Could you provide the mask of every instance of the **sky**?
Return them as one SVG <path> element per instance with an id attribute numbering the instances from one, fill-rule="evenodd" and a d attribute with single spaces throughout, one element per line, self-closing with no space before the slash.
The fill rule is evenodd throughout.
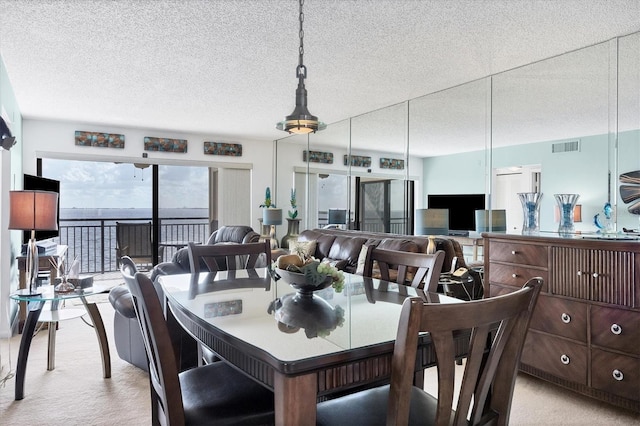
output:
<path id="1" fill-rule="evenodd" d="M 60 208 L 151 208 L 152 196 L 152 167 L 141 169 L 127 163 L 91 162 L 69 160 L 43 159 L 43 177 L 60 180 Z M 159 166 L 160 204 L 161 208 L 208 208 L 208 169 L 204 167 Z"/>

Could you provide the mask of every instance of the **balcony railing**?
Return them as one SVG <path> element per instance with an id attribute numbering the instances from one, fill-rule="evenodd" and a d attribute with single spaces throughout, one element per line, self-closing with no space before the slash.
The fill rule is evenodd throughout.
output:
<path id="1" fill-rule="evenodd" d="M 110 218 L 106 219 L 89 218 L 85 219 L 60 219 L 58 243 L 68 246 L 68 257 L 69 261 L 77 257 L 81 263 L 81 273 L 101 273 L 117 271 L 116 262 L 116 222 L 138 223 L 149 222 L 151 218 Z M 195 218 L 160 218 L 160 243 L 167 241 L 196 241 L 205 242 L 210 233 L 208 218 L 199 217 Z M 163 260 L 169 260 L 178 248 L 169 246 L 164 248 Z"/>
<path id="2" fill-rule="evenodd" d="M 81 273 L 87 274 L 113 272 L 117 271 L 116 260 L 116 222 L 138 223 L 149 222 L 150 218 L 139 217 L 141 218 L 115 218 L 101 219 L 97 218 L 65 219 L 60 220 L 58 243 L 68 246 L 68 261 L 77 257 L 81 264 Z M 188 241 L 205 242 L 210 234 L 209 219 L 205 217 L 175 218 L 160 218 L 160 243 L 171 241 Z M 384 226 L 378 221 L 365 223 L 363 231 L 374 232 L 384 232 Z M 400 218 L 392 218 L 390 224 L 392 233 L 402 233 L 404 228 L 404 221 Z M 179 247 L 175 246 L 164 246 L 164 252 L 160 261 L 170 260 Z M 327 224 L 326 212 L 319 212 L 319 228 Z"/>

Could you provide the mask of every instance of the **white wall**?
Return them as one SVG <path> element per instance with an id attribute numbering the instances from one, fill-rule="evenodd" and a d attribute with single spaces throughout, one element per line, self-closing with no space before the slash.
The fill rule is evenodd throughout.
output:
<path id="1" fill-rule="evenodd" d="M 23 123 L 24 141 L 23 153 L 24 157 L 24 173 L 36 174 L 36 158 L 61 158 L 78 160 L 136 162 L 156 164 L 171 164 L 203 166 L 225 169 L 244 169 L 251 170 L 252 188 L 261 187 L 260 183 L 272 180 L 272 142 L 240 140 L 222 140 L 211 135 L 138 128 L 131 128 L 84 123 L 25 119 Z M 218 217 L 220 226 L 227 223 L 237 224 L 238 217 L 248 218 L 247 223 L 256 229 L 257 218 L 261 212 L 259 208 L 264 194 L 255 190 L 241 195 L 250 197 L 250 201 L 236 216 L 229 206 L 221 206 Z M 125 138 L 125 149 L 79 146 L 75 145 L 75 130 L 123 134 Z M 153 152 L 144 151 L 144 136 L 183 139 L 188 141 L 187 153 Z M 203 153 L 203 141 L 238 143 L 242 145 L 243 156 L 234 157 L 207 155 Z M 225 189 L 237 196 L 234 188 L 221 185 L 218 189 L 219 199 L 226 200 Z M 249 215 L 246 206 L 251 206 Z M 143 158 L 144 152 L 149 157 Z"/>

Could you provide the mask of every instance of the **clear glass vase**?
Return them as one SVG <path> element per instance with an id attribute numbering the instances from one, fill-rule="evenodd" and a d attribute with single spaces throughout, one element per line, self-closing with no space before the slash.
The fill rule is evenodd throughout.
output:
<path id="1" fill-rule="evenodd" d="M 579 196 L 578 194 L 553 194 L 557 202 L 559 210 L 559 220 L 558 233 L 563 234 L 568 234 L 573 233 L 575 229 L 574 224 L 574 209 L 578 200 Z"/>
<path id="2" fill-rule="evenodd" d="M 523 219 L 522 234 L 534 234 L 538 233 L 540 228 L 539 221 L 539 217 L 540 201 L 542 197 L 542 193 L 536 192 L 529 192 L 525 193 L 517 193 L 521 202 L 523 210 Z"/>

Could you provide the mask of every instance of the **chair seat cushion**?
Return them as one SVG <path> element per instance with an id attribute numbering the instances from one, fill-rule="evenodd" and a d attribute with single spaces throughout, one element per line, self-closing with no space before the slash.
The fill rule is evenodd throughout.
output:
<path id="1" fill-rule="evenodd" d="M 225 362 L 222 361 L 191 369 L 179 374 L 185 417 L 185 423 L 189 425 L 234 424 L 274 424 L 274 397 L 273 393 L 245 375 L 239 372 Z"/>
<path id="2" fill-rule="evenodd" d="M 331 400 L 319 403 L 317 407 L 317 425 L 386 425 L 387 404 L 390 386 L 385 385 Z M 412 387 L 411 394 L 411 402 L 409 418 L 409 425 L 434 425 L 437 406 L 437 399 L 417 387 Z"/>

